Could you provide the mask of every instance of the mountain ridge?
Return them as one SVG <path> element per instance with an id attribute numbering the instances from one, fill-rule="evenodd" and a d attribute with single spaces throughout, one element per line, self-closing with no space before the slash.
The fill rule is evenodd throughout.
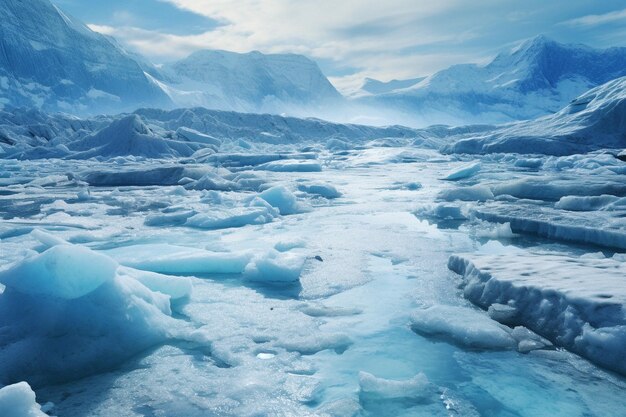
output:
<path id="1" fill-rule="evenodd" d="M 540 34 L 510 51 L 500 53 L 487 65 L 465 64 L 455 65 L 434 74 L 411 87 L 371 97 L 363 97 L 360 102 L 372 105 L 391 106 L 407 114 L 433 115 L 433 123 L 502 123 L 533 118 L 556 112 L 577 96 L 590 89 L 626 74 L 626 48 L 615 47 L 604 49 L 596 49 L 583 45 L 559 43 Z"/>

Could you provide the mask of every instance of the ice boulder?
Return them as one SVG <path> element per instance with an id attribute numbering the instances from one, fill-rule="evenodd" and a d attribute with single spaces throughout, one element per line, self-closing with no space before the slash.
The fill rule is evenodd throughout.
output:
<path id="1" fill-rule="evenodd" d="M 208 274 L 238 274 L 243 272 L 250 259 L 248 255 L 244 253 L 214 252 L 202 249 L 164 244 L 143 244 L 139 245 L 124 246 L 106 251 L 107 255 L 115 259 L 121 264 L 125 266 L 151 272 L 179 275 Z M 150 279 L 143 276 L 142 279 Z"/>
<path id="2" fill-rule="evenodd" d="M 46 296 L 69 300 L 82 297 L 94 291 L 108 281 L 113 280 L 118 264 L 110 258 L 95 253 L 85 247 L 57 245 L 37 257 L 29 258 L 18 265 L 7 271 L 0 272 L 0 283 L 21 293 L 36 296 Z"/>
<path id="3" fill-rule="evenodd" d="M 438 305 L 416 311 L 411 315 L 412 329 L 418 333 L 430 336 L 437 336 L 461 346 L 472 349 L 503 349 L 512 348 L 518 346 L 515 340 L 510 334 L 510 329 L 490 318 L 485 314 L 470 308 L 451 306 Z"/>
<path id="4" fill-rule="evenodd" d="M 463 179 L 469 178 L 475 175 L 480 171 L 481 167 L 481 162 L 475 162 L 468 165 L 463 166 L 450 172 L 444 177 L 441 179 L 451 181 L 457 181 Z"/>
<path id="5" fill-rule="evenodd" d="M 438 199 L 446 201 L 453 201 L 457 200 L 466 201 L 477 201 L 482 202 L 494 199 L 494 194 L 488 186 L 482 185 L 476 185 L 469 187 L 461 187 L 449 189 L 445 189 L 438 194 Z"/>
<path id="6" fill-rule="evenodd" d="M 269 223 L 278 215 L 277 211 L 266 202 L 262 200 L 266 205 L 251 205 L 247 207 L 221 208 L 216 208 L 208 212 L 197 213 L 186 220 L 185 226 L 203 229 L 208 229 L 212 230 L 243 227 L 249 225 L 255 225 Z"/>
<path id="7" fill-rule="evenodd" d="M 109 257 L 79 246 L 69 245 L 57 245 L 40 254 L 35 254 L 0 272 L 0 282 L 7 287 L 0 296 L 0 349 L 0 385 L 25 380 L 37 385 L 68 381 L 113 368 L 125 360 L 153 345 L 164 341 L 174 334 L 182 334 L 183 328 L 171 315 L 170 295 L 152 290 L 131 275 L 119 273 L 117 263 Z"/>
<path id="8" fill-rule="evenodd" d="M 251 281 L 271 283 L 282 283 L 297 282 L 302 272 L 306 258 L 302 255 L 298 253 L 290 252 L 283 253 L 273 250 L 266 254 L 255 257 L 247 266 L 245 272 L 245 278 Z"/>
<path id="9" fill-rule="evenodd" d="M 7 417 L 49 417 L 42 410 L 40 405 L 36 401 L 36 397 L 35 393 L 31 388 L 27 382 L 20 382 L 15 384 L 6 386 L 0 389 L 0 416 Z"/>
<path id="10" fill-rule="evenodd" d="M 181 139 L 192 142 L 202 143 L 217 148 L 221 146 L 222 142 L 218 139 L 208 135 L 202 133 L 190 128 L 184 127 L 179 127 L 176 131 L 178 137 Z"/>
<path id="11" fill-rule="evenodd" d="M 312 195 L 317 195 L 329 199 L 333 199 L 341 197 L 342 193 L 338 191 L 335 187 L 330 184 L 324 183 L 314 183 L 310 184 L 302 184 L 298 186 L 298 190 Z"/>
<path id="12" fill-rule="evenodd" d="M 322 172 L 322 167 L 320 163 L 312 161 L 290 160 L 280 160 L 264 163 L 254 168 L 257 170 L 271 171 L 278 172 Z"/>
<path id="13" fill-rule="evenodd" d="M 359 377 L 360 397 L 370 399 L 405 399 L 422 400 L 432 398 L 437 392 L 437 387 L 430 383 L 425 374 L 421 373 L 408 380 L 395 380 L 379 378 L 367 372 L 359 372 Z"/>
<path id="14" fill-rule="evenodd" d="M 273 207 L 278 209 L 281 215 L 285 215 L 294 214 L 302 211 L 302 208 L 293 194 L 289 190 L 282 186 L 276 186 L 264 191 L 258 196 Z"/>

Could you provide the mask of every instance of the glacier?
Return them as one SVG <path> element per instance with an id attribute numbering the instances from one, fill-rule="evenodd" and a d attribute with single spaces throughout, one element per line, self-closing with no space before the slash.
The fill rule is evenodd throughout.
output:
<path id="1" fill-rule="evenodd" d="M 335 417 L 423 416 L 614 416 L 626 411 L 625 315 L 626 205 L 624 49 L 596 50 L 537 37 L 483 66 L 457 66 L 430 76 L 386 82 L 369 79 L 351 97 L 341 97 L 313 61 L 299 55 L 200 51 L 183 60 L 157 67 L 124 50 L 114 39 L 100 36 L 46 0 L 0 3 L 0 227 L 0 417 L 77 416 L 312 416 Z M 421 99 L 434 104 L 431 114 L 410 114 L 431 121 L 460 123 L 422 127 L 331 122 L 310 115 L 366 120 L 372 103 L 385 103 L 378 120 L 385 120 L 396 105 L 412 113 Z"/>
<path id="2" fill-rule="evenodd" d="M 1 127 L 8 140 L 2 143 L 0 190 L 1 306 L 4 312 L 0 342 L 4 386 L 20 385 L 8 393 L 26 409 L 56 415 L 204 415 L 208 412 L 241 416 L 267 413 L 332 416 L 416 415 L 607 415 L 623 409 L 623 298 L 620 291 L 624 258 L 623 177 L 626 173 L 616 149 L 579 148 L 587 152 L 552 156 L 551 147 L 533 147 L 533 154 L 454 152 L 454 141 L 488 135 L 488 127 L 444 128 L 371 127 L 302 119 L 191 108 L 175 110 L 139 110 L 130 114 L 84 118 L 40 112 L 3 112 Z M 612 106 L 597 105 L 587 111 L 601 113 Z"/>

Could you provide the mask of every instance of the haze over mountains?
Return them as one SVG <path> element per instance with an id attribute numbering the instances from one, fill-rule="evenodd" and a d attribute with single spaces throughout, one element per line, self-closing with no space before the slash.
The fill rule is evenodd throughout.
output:
<path id="1" fill-rule="evenodd" d="M 292 54 L 266 55 L 256 51 L 245 54 L 224 51 L 205 50 L 194 53 L 186 58 L 161 68 L 163 87 L 177 106 L 186 107 L 202 106 L 208 108 L 249 112 L 282 113 L 288 108 L 295 106 L 303 113 L 316 113 L 323 105 L 336 106 L 342 103 L 342 97 L 323 74 L 315 62 L 301 55 Z"/>

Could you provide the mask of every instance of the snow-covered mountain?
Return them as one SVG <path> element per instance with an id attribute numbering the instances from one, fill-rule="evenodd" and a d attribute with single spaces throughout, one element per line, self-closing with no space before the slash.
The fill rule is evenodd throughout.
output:
<path id="1" fill-rule="evenodd" d="M 533 118 L 556 112 L 577 96 L 592 88 L 619 77 L 626 75 L 626 48 L 595 49 L 582 45 L 567 45 L 558 43 L 543 36 L 539 36 L 524 43 L 511 51 L 502 53 L 487 65 L 464 64 L 452 66 L 433 75 L 410 87 L 359 99 L 364 103 L 396 108 L 408 114 L 418 114 L 434 123 L 462 124 L 467 123 L 500 123 Z"/>
<path id="2" fill-rule="evenodd" d="M 448 152 L 465 153 L 494 153 L 499 152 L 530 153 L 554 155 L 564 155 L 588 152 L 601 149 L 612 149 L 623 150 L 626 146 L 626 77 L 621 77 L 593 89 L 578 97 L 558 113 L 533 120 L 506 125 L 484 133 L 472 133 L 458 138 L 444 149 Z"/>
<path id="3" fill-rule="evenodd" d="M 281 113 L 287 111 L 292 115 L 299 110 L 315 110 L 327 105 L 337 105 L 343 98 L 326 78 L 315 62 L 301 55 L 291 54 L 263 54 L 256 51 L 244 54 L 215 50 L 199 51 L 180 61 L 163 66 L 161 70 L 163 75 L 162 86 L 176 104 L 181 107 L 201 106 L 213 109 L 260 113 Z"/>
<path id="4" fill-rule="evenodd" d="M 49 111 L 63 111 L 82 114 L 132 109 L 147 105 L 171 106 L 169 98 L 144 72 L 140 65 L 128 54 L 108 38 L 94 32 L 80 22 L 66 14 L 47 0 L 1 0 L 0 5 L 0 107 L 34 107 Z"/>

